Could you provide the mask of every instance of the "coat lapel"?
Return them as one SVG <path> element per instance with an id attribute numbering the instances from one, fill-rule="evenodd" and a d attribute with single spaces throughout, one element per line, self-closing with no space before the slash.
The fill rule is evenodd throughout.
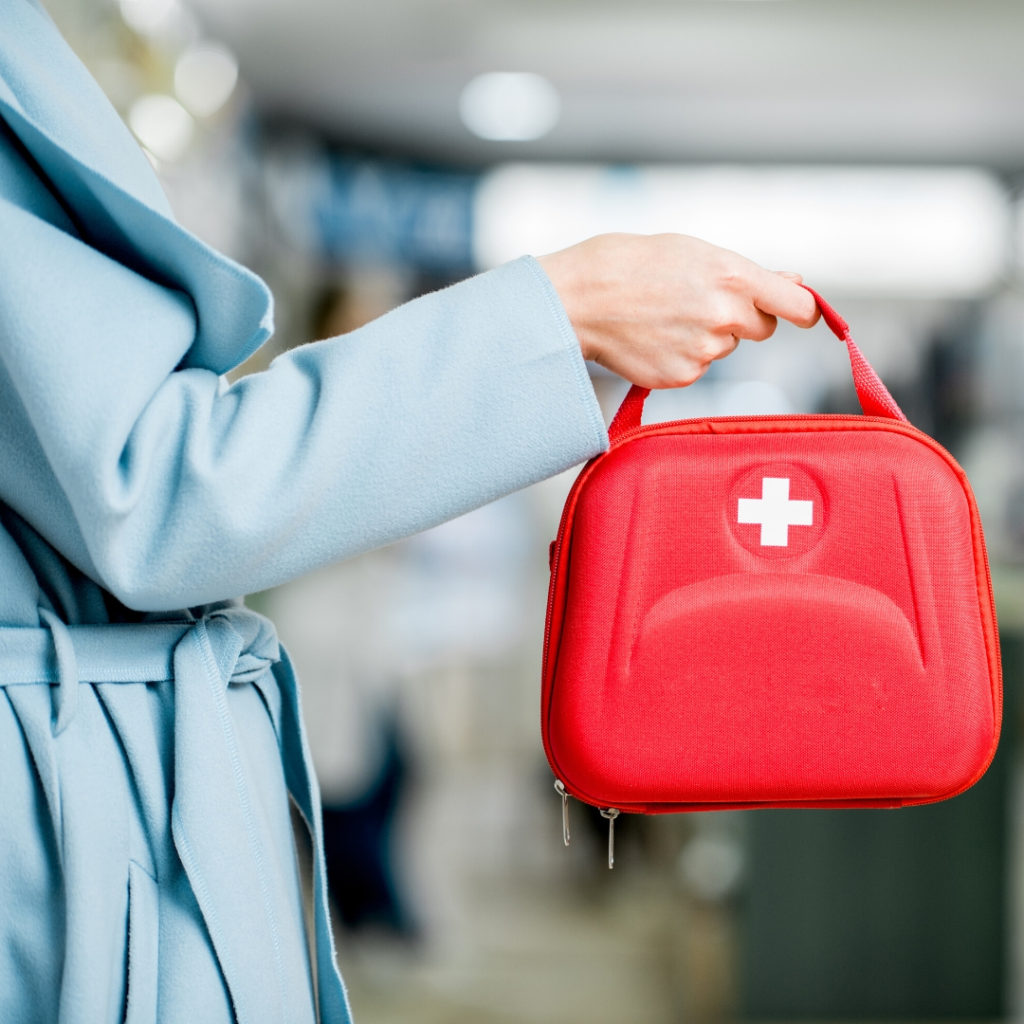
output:
<path id="1" fill-rule="evenodd" d="M 145 156 L 84 66 L 79 62 L 44 11 L 31 0 L 0 0 L 0 113 L 67 208 L 86 242 L 149 278 L 188 293 L 198 314 L 195 340 L 183 360 L 183 366 L 207 368 L 221 374 L 241 362 L 265 341 L 272 331 L 272 300 L 266 285 L 256 275 L 217 252 L 177 224 Z"/>

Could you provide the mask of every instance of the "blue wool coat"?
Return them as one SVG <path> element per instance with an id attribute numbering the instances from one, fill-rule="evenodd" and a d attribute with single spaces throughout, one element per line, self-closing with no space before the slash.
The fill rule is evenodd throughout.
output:
<path id="1" fill-rule="evenodd" d="M 295 677 L 268 621 L 246 609 L 236 597 L 436 523 L 594 455 L 606 445 L 606 433 L 574 336 L 554 290 L 534 260 L 525 258 L 409 304 L 353 334 L 293 349 L 262 372 L 227 386 L 223 377 L 271 333 L 271 298 L 259 278 L 210 249 L 175 223 L 147 160 L 35 0 L 0 0 L 0 1020 L 5 1023 L 272 1022 L 347 1021 L 349 1011 L 334 961 L 319 848 L 318 798 L 302 730 Z M 289 816 L 289 794 L 309 826 L 316 869 L 312 938 L 307 944 Z"/>

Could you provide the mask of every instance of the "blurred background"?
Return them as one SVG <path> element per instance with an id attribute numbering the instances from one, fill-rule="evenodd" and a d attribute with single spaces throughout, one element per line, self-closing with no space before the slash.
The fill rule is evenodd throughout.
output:
<path id="1" fill-rule="evenodd" d="M 540 744 L 537 712 L 548 549 L 572 474 L 524 491 L 450 524 L 250 599 L 274 618 L 298 665 L 321 787 L 340 955 L 359 1022 L 675 1024 L 748 1020 L 1010 1020 L 1024 1017 L 1024 823 L 1018 685 L 1024 661 L 1024 255 L 1024 68 L 1024 6 L 1014 0 L 382 0 L 45 0 L 46 5 L 147 151 L 183 224 L 266 277 L 276 295 L 278 334 L 241 372 L 256 371 L 289 346 L 350 330 L 405 300 L 526 252 L 539 254 L 603 230 L 684 231 L 735 249 L 772 268 L 798 270 L 835 304 L 913 422 L 945 443 L 968 470 L 980 504 L 992 559 L 1004 654 L 1006 714 L 1000 755 L 982 783 L 948 804 L 895 812 L 762 812 L 619 819 L 616 870 L 605 867 L 605 823 L 573 803 L 573 846 L 562 848 L 561 809 Z M 709 414 L 855 410 L 846 354 L 822 326 L 807 334 L 783 327 L 763 347 L 747 343 L 692 388 L 654 396 L 647 420 Z M 594 368 L 595 384 L 609 419 L 626 387 Z"/>

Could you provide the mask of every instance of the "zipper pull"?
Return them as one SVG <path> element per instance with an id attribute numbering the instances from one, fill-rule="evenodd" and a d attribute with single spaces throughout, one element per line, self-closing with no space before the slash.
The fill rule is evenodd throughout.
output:
<path id="1" fill-rule="evenodd" d="M 615 821 L 620 814 L 619 810 L 615 808 L 600 809 L 601 816 L 609 821 L 608 846 L 608 867 L 610 871 L 614 866 L 614 829 Z"/>
<path id="2" fill-rule="evenodd" d="M 561 797 L 562 801 L 562 820 L 563 842 L 567 848 L 570 844 L 571 837 L 569 823 L 568 795 L 561 780 L 555 780 L 554 787 Z"/>

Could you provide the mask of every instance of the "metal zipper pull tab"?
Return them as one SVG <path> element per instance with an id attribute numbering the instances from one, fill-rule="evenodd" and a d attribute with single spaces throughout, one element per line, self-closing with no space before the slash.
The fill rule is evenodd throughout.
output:
<path id="1" fill-rule="evenodd" d="M 554 787 L 561 797 L 562 801 L 562 820 L 563 842 L 567 848 L 571 841 L 569 822 L 568 795 L 561 780 L 555 780 Z"/>
<path id="2" fill-rule="evenodd" d="M 615 821 L 620 814 L 619 810 L 615 808 L 600 809 L 601 816 L 608 820 L 609 824 L 608 843 L 608 867 L 610 871 L 614 866 L 614 829 Z"/>

